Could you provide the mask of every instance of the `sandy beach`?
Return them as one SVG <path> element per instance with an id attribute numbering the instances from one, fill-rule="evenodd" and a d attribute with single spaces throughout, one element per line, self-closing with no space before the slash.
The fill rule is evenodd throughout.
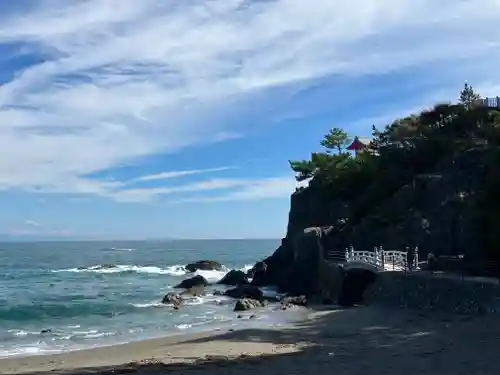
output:
<path id="1" fill-rule="evenodd" d="M 306 320 L 295 325 L 234 331 L 224 330 L 208 333 L 151 340 L 110 347 L 65 353 L 54 355 L 0 359 L 0 374 L 123 374 L 132 373 L 158 375 L 166 373 L 215 375 L 220 374 L 325 374 L 419 374 L 445 375 L 458 374 L 497 374 L 500 363 L 498 348 L 500 341 L 500 319 L 492 316 L 483 317 L 451 316 L 366 307 L 360 307 L 346 310 L 313 310 Z"/>

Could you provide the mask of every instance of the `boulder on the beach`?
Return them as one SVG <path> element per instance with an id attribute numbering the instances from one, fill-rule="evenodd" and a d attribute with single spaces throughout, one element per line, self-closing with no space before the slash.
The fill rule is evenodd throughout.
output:
<path id="1" fill-rule="evenodd" d="M 240 285 L 236 287 L 225 291 L 224 295 L 233 298 L 239 299 L 248 298 L 252 299 L 261 300 L 264 298 L 263 292 L 257 287 L 250 285 Z"/>
<path id="2" fill-rule="evenodd" d="M 308 304 L 307 297 L 303 295 L 304 296 L 300 296 L 284 297 L 281 301 L 281 309 L 283 309 L 284 310 L 294 306 L 307 306 Z"/>
<path id="3" fill-rule="evenodd" d="M 174 306 L 174 307 L 178 307 L 182 305 L 183 304 L 183 300 L 181 296 L 178 294 L 173 292 L 169 292 L 163 297 L 162 302 L 164 304 L 170 304 Z"/>
<path id="4" fill-rule="evenodd" d="M 248 298 L 242 298 L 244 299 L 239 299 L 236 303 L 234 309 L 234 311 L 244 311 L 249 310 L 255 308 L 265 307 L 266 305 L 266 301 L 264 300 L 259 300 Z"/>
<path id="5" fill-rule="evenodd" d="M 205 286 L 203 285 L 197 285 L 195 286 L 194 286 L 179 294 L 181 295 L 179 296 L 195 297 L 199 297 L 204 295 L 205 293 Z"/>
<path id="6" fill-rule="evenodd" d="M 249 283 L 246 273 L 240 270 L 230 270 L 218 283 L 218 284 L 231 285 L 244 285 Z"/>
<path id="7" fill-rule="evenodd" d="M 196 262 L 190 263 L 185 266 L 185 269 L 189 272 L 195 272 L 198 270 L 215 270 L 219 271 L 223 269 L 223 265 L 215 261 L 209 260 L 202 260 Z"/>
<path id="8" fill-rule="evenodd" d="M 208 281 L 202 276 L 198 275 L 191 278 L 183 280 L 180 284 L 176 285 L 175 288 L 183 288 L 188 289 L 192 288 L 196 286 L 205 286 L 209 285 Z"/>

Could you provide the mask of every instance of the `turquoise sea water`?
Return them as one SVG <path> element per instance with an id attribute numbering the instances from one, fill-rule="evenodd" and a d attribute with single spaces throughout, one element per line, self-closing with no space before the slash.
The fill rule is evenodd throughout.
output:
<path id="1" fill-rule="evenodd" d="M 219 286 L 210 287 L 206 296 L 189 300 L 186 306 L 177 311 L 163 306 L 159 302 L 166 293 L 173 290 L 173 286 L 191 275 L 186 273 L 183 266 L 190 262 L 203 259 L 212 259 L 224 264 L 227 269 L 248 269 L 256 261 L 268 255 L 278 247 L 279 240 L 187 240 L 158 242 L 138 241 L 108 242 L 58 242 L 0 243 L 0 357 L 19 355 L 45 354 L 125 342 L 232 325 L 271 323 L 283 319 L 283 313 L 268 309 L 258 313 L 258 321 L 239 319 L 233 311 L 234 301 L 212 294 L 214 289 L 224 290 Z M 217 282 L 226 272 L 198 271 L 211 282 Z M 95 266 L 112 263 L 118 267 L 111 269 L 100 269 Z"/>

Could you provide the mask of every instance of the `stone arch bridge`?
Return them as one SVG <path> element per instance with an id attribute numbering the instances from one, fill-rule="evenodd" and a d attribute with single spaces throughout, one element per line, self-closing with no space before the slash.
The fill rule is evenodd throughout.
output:
<path id="1" fill-rule="evenodd" d="M 418 247 L 413 250 L 406 249 L 405 251 L 395 250 L 385 250 L 381 247 L 375 247 L 373 251 L 359 251 L 351 247 L 344 251 L 334 250 L 330 250 L 326 252 L 325 260 L 332 263 L 341 264 L 346 272 L 352 270 L 363 270 L 370 271 L 374 273 L 385 272 L 405 272 L 418 270 L 419 259 L 418 258 Z"/>

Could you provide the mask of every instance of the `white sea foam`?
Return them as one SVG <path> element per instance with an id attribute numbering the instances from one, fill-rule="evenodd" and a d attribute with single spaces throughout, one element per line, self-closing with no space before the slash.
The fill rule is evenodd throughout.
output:
<path id="1" fill-rule="evenodd" d="M 186 274 L 183 266 L 179 266 L 177 265 L 164 268 L 153 266 L 120 265 L 117 265 L 113 267 L 104 267 L 101 265 L 97 265 L 84 268 L 72 268 L 68 269 L 52 270 L 52 272 L 58 273 L 62 272 L 79 273 L 86 273 L 90 272 L 93 273 L 110 274 L 128 272 L 132 272 L 150 274 L 162 274 L 176 276 L 180 276 Z"/>
<path id="2" fill-rule="evenodd" d="M 178 276 L 184 276 L 189 274 L 183 265 L 174 265 L 163 268 L 155 266 L 120 265 L 115 265 L 111 267 L 104 265 L 95 265 L 87 267 L 52 270 L 51 272 L 58 273 L 64 272 L 73 273 L 89 273 L 111 274 L 127 272 L 133 272 L 143 274 L 152 274 Z M 199 275 L 204 277 L 209 283 L 214 283 L 220 280 L 231 270 L 224 266 L 223 266 L 221 270 L 198 270 L 191 275 Z M 239 270 L 247 272 L 254 266 L 250 265 L 246 265 Z"/>
<path id="3" fill-rule="evenodd" d="M 242 271 L 246 273 L 251 270 L 254 266 L 253 264 L 246 264 L 245 266 L 240 269 Z"/>
<path id="4" fill-rule="evenodd" d="M 153 302 L 145 303 L 141 303 L 133 304 L 134 307 L 138 308 L 142 308 L 159 307 L 165 307 L 165 304 L 160 303 L 162 302 L 155 301 Z"/>
<path id="5" fill-rule="evenodd" d="M 221 271 L 213 270 L 198 270 L 193 274 L 195 275 L 199 275 L 205 278 L 208 282 L 212 283 L 216 282 L 220 280 L 226 275 L 229 270 L 228 269 L 224 267 Z"/>
<path id="6" fill-rule="evenodd" d="M 14 336 L 19 336 L 19 337 L 31 335 L 37 335 L 40 333 L 38 332 L 29 332 L 22 330 L 13 329 L 11 330 L 6 331 Z"/>

